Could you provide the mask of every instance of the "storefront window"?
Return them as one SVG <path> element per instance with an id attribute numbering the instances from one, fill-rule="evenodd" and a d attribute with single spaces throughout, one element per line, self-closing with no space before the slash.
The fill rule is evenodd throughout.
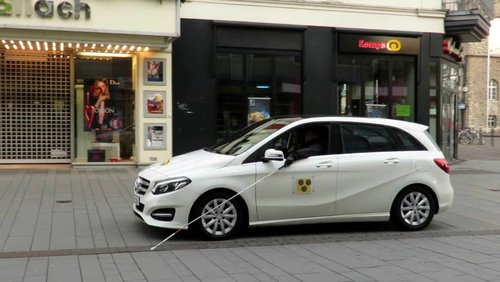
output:
<path id="1" fill-rule="evenodd" d="M 96 60 L 83 57 L 75 59 L 76 97 L 76 144 L 77 149 L 75 162 L 134 162 L 135 152 L 134 105 L 135 101 L 132 80 L 132 58 L 110 58 L 102 60 Z"/>
<path id="2" fill-rule="evenodd" d="M 343 55 L 339 57 L 339 114 L 344 115 L 391 118 L 404 120 L 413 121 L 415 116 L 414 110 L 415 102 L 415 65 L 413 57 L 386 57 L 366 55 Z"/>
<path id="3" fill-rule="evenodd" d="M 217 54 L 216 70 L 217 78 L 217 138 L 219 140 L 248 125 L 273 115 L 287 115 L 300 114 L 302 110 L 301 71 L 301 57 L 297 54 L 263 54 L 221 52 Z"/>

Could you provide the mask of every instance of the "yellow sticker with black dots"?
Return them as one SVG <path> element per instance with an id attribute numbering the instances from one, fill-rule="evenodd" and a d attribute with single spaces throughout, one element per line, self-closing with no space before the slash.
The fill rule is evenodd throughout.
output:
<path id="1" fill-rule="evenodd" d="M 295 193 L 300 194 L 309 193 L 313 193 L 312 180 L 311 178 L 297 178 L 299 179 L 295 179 L 294 183 L 295 187 Z"/>

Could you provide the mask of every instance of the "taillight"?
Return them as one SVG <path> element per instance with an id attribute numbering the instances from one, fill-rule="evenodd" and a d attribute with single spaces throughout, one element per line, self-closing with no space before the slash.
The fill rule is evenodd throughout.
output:
<path id="1" fill-rule="evenodd" d="M 449 174 L 450 169 L 448 165 L 448 163 L 446 159 L 434 159 L 435 164 L 441 169 L 445 172 Z"/>

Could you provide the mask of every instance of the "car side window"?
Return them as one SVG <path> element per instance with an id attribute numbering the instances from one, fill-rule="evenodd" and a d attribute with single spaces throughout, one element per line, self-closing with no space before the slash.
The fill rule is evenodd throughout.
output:
<path id="1" fill-rule="evenodd" d="M 316 155 L 323 155 L 329 153 L 329 145 L 330 127 L 326 124 L 311 124 L 294 128 L 288 131 L 287 131 L 265 144 L 245 160 L 244 163 L 259 162 L 263 156 L 266 150 L 271 148 L 283 151 L 286 158 L 291 154 L 297 154 L 298 159 Z"/>
<path id="2" fill-rule="evenodd" d="M 284 151 L 286 156 L 293 154 L 296 159 L 301 159 L 306 158 L 312 156 L 329 154 L 330 129 L 328 125 L 324 124 L 313 124 L 311 125 L 301 126 L 301 127 L 294 129 L 290 132 L 290 141 L 287 147 Z"/>
<path id="3" fill-rule="evenodd" d="M 346 123 L 341 125 L 341 130 L 344 153 L 380 152 L 387 151 L 393 151 L 397 150 L 389 131 L 385 126 L 368 124 Z"/>
<path id="4" fill-rule="evenodd" d="M 394 128 L 393 131 L 393 135 L 397 142 L 397 146 L 400 151 L 423 151 L 427 150 L 424 145 L 423 145 L 416 139 L 408 133 L 403 131 L 399 129 Z"/>

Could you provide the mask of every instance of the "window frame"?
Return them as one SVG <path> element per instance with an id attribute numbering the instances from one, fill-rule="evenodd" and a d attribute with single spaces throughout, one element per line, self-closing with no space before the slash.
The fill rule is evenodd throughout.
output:
<path id="1" fill-rule="evenodd" d="M 488 100 L 490 100 L 494 101 L 498 100 L 498 82 L 494 79 L 490 79 L 489 83 L 488 84 Z"/>
<path id="2" fill-rule="evenodd" d="M 496 128 L 497 124 L 497 120 L 498 120 L 496 115 L 490 115 L 489 114 L 487 123 L 488 128 Z"/>
<path id="3" fill-rule="evenodd" d="M 323 122 L 315 122 L 294 126 L 296 127 L 291 128 L 280 134 L 271 140 L 267 142 L 257 149 L 244 160 L 242 164 L 258 162 L 262 162 L 262 157 L 264 157 L 265 151 L 268 149 L 272 149 L 274 143 L 285 135 L 293 133 L 294 131 L 301 130 L 308 127 L 325 126 L 328 130 L 327 134 L 328 138 L 328 147 L 326 153 L 316 156 L 323 156 L 335 154 L 338 154 L 337 136 L 335 124 L 328 122 Z M 284 151 L 283 152 L 286 158 L 288 152 Z"/>

